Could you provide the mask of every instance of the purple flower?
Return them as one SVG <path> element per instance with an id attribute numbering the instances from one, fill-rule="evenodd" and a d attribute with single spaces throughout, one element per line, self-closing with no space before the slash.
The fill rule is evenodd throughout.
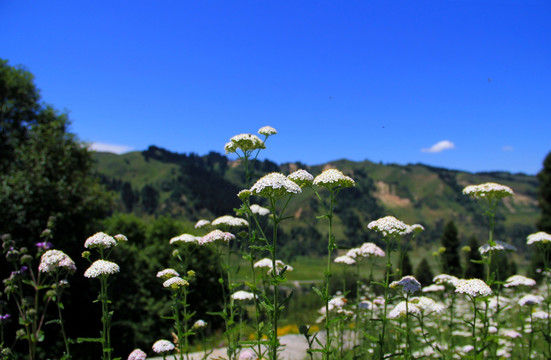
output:
<path id="1" fill-rule="evenodd" d="M 20 270 L 20 273 L 22 273 L 26 271 L 27 269 L 28 271 L 28 267 L 26 266 L 22 266 Z"/>
<path id="2" fill-rule="evenodd" d="M 6 314 L 4 315 L 0 315 L 0 323 L 5 321 L 9 319 L 11 317 L 10 314 Z"/>
<path id="3" fill-rule="evenodd" d="M 45 249 L 45 250 L 49 249 L 53 247 L 53 244 L 47 241 L 43 241 L 45 242 L 39 242 L 35 244 L 37 248 Z"/>

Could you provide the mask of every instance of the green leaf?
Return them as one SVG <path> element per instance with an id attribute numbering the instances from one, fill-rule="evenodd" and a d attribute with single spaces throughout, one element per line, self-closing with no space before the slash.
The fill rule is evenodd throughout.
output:
<path id="1" fill-rule="evenodd" d="M 76 342 L 80 344 L 81 343 L 87 343 L 85 342 L 94 343 L 102 343 L 103 341 L 103 339 L 101 338 L 80 338 L 80 337 L 76 339 Z"/>

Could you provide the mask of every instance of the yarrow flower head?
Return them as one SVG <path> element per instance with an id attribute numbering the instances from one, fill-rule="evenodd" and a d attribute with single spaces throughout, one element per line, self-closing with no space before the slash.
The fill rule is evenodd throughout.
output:
<path id="1" fill-rule="evenodd" d="M 492 294 L 491 288 L 482 280 L 474 278 L 475 279 L 460 279 L 457 283 L 455 292 L 459 293 L 463 293 L 469 295 L 473 297 L 484 296 L 488 296 Z"/>
<path id="2" fill-rule="evenodd" d="M 210 221 L 203 219 L 199 220 L 198 220 L 194 226 L 195 229 L 202 228 L 210 224 Z"/>
<path id="3" fill-rule="evenodd" d="M 140 349 L 134 349 L 129 355 L 127 359 L 128 360 L 146 360 L 147 354 Z"/>
<path id="4" fill-rule="evenodd" d="M 271 259 L 267 258 L 263 258 L 252 265 L 256 268 L 266 268 L 268 269 L 267 274 L 270 274 L 272 271 L 273 263 Z M 285 267 L 286 271 L 293 271 L 292 267 L 288 265 L 285 265 L 282 260 L 277 260 L 275 261 L 276 265 L 276 268 L 278 275 Z"/>
<path id="5" fill-rule="evenodd" d="M 459 280 L 458 278 L 452 275 L 445 274 L 442 274 L 438 275 L 433 278 L 433 282 L 436 284 L 441 285 L 452 287 L 456 287 Z"/>
<path id="6" fill-rule="evenodd" d="M 360 247 L 360 252 L 361 256 L 366 257 L 376 256 L 377 257 L 385 257 L 386 255 L 384 251 L 379 247 L 376 244 L 369 242 L 365 243 L 363 243 Z"/>
<path id="7" fill-rule="evenodd" d="M 355 259 L 351 257 L 346 255 L 342 255 L 335 258 L 334 261 L 336 263 L 340 263 L 350 265 L 352 265 L 356 263 L 356 261 Z"/>
<path id="8" fill-rule="evenodd" d="M 248 152 L 253 151 L 259 149 L 266 149 L 264 142 L 257 136 L 252 134 L 238 134 L 240 135 L 233 136 L 230 140 L 225 146 L 225 150 L 226 154 L 235 153 L 239 150 L 244 152 Z"/>
<path id="9" fill-rule="evenodd" d="M 527 294 L 522 297 L 518 302 L 519 305 L 522 306 L 528 305 L 529 306 L 537 305 L 541 304 L 544 300 L 543 296 L 537 295 Z"/>
<path id="10" fill-rule="evenodd" d="M 395 288 L 399 286 L 402 286 L 404 292 L 412 294 L 420 290 L 421 289 L 421 285 L 418 280 L 417 280 L 412 276 L 407 275 L 409 276 L 404 276 L 401 280 L 397 281 L 393 281 L 390 285 L 391 288 Z"/>
<path id="11" fill-rule="evenodd" d="M 423 287 L 421 291 L 425 293 L 430 292 L 438 292 L 446 290 L 444 285 L 431 284 L 431 285 Z"/>
<path id="12" fill-rule="evenodd" d="M 126 236 L 122 234 L 118 234 L 114 236 L 114 240 L 115 239 L 117 243 L 122 242 L 128 242 L 128 240 Z"/>
<path id="13" fill-rule="evenodd" d="M 528 235 L 527 240 L 527 244 L 530 245 L 536 243 L 541 243 L 545 244 L 551 242 L 551 234 L 546 233 L 546 232 L 541 231 L 539 232 Z"/>
<path id="14" fill-rule="evenodd" d="M 85 248 L 95 248 L 106 249 L 117 245 L 117 242 L 113 237 L 106 234 L 102 232 L 98 232 L 92 236 L 87 239 L 84 244 Z"/>
<path id="15" fill-rule="evenodd" d="M 507 243 L 500 241 L 494 240 L 495 245 L 491 245 L 488 243 L 481 246 L 478 249 L 481 254 L 485 254 L 486 252 L 493 251 L 516 251 L 517 249 L 516 247 Z"/>
<path id="16" fill-rule="evenodd" d="M 520 275 L 513 275 L 506 279 L 504 286 L 506 287 L 527 286 L 535 286 L 537 282 L 533 279 Z"/>
<path id="17" fill-rule="evenodd" d="M 189 286 L 189 282 L 182 278 L 178 276 L 175 276 L 170 278 L 163 283 L 163 287 L 173 289 L 171 290 L 176 290 L 182 288 L 180 287 Z"/>
<path id="18" fill-rule="evenodd" d="M 258 134 L 266 136 L 266 137 L 277 134 L 277 133 L 276 129 L 270 126 L 263 126 L 265 127 L 261 127 L 258 131 Z"/>
<path id="19" fill-rule="evenodd" d="M 220 225 L 231 227 L 244 227 L 248 226 L 248 222 L 244 219 L 235 217 L 229 215 L 225 215 L 217 218 L 210 223 L 214 226 L 222 226 Z"/>
<path id="20" fill-rule="evenodd" d="M 399 318 L 404 317 L 407 315 L 405 314 L 419 315 L 421 312 L 419 307 L 415 304 L 411 302 L 402 301 L 399 303 L 389 312 L 387 317 L 391 319 L 395 319 Z M 407 303 L 407 311 L 406 309 L 406 305 Z"/>
<path id="21" fill-rule="evenodd" d="M 224 232 L 220 230 L 217 229 L 212 231 L 204 236 L 198 241 L 199 245 L 204 245 L 218 241 L 228 242 L 234 239 L 235 239 L 235 235 L 232 234 L 228 232 Z"/>
<path id="22" fill-rule="evenodd" d="M 199 240 L 201 238 L 190 234 L 181 234 L 181 235 L 171 238 L 169 242 L 170 245 L 181 243 L 197 243 Z"/>
<path id="23" fill-rule="evenodd" d="M 302 188 L 313 184 L 314 178 L 308 171 L 301 169 L 291 173 L 287 178 L 294 182 Z"/>
<path id="24" fill-rule="evenodd" d="M 195 329 L 200 329 L 206 327 L 208 323 L 205 321 L 201 319 L 199 319 L 193 324 L 192 328 Z"/>
<path id="25" fill-rule="evenodd" d="M 161 353 L 168 352 L 174 350 L 175 346 L 170 341 L 162 339 L 157 341 L 153 344 L 152 348 L 155 353 Z"/>
<path id="26" fill-rule="evenodd" d="M 510 187 L 495 183 L 489 182 L 484 184 L 476 185 L 472 185 L 468 186 L 463 189 L 463 194 L 471 196 L 475 198 L 494 198 L 498 199 L 514 195 L 513 191 Z"/>
<path id="27" fill-rule="evenodd" d="M 279 198 L 288 194 L 297 194 L 302 192 L 301 188 L 297 184 L 290 180 L 282 174 L 274 172 L 266 175 L 258 180 L 251 188 L 250 190 L 252 194 L 268 198 Z"/>
<path id="28" fill-rule="evenodd" d="M 257 204 L 252 204 L 251 206 L 250 204 L 250 209 L 253 214 L 256 214 L 260 216 L 265 216 L 270 214 L 270 210 L 261 206 Z"/>
<path id="29" fill-rule="evenodd" d="M 409 225 L 406 224 L 406 230 L 400 234 L 402 235 L 406 235 L 412 233 L 416 234 L 421 232 L 425 230 L 423 226 L 419 224 Z"/>
<path id="30" fill-rule="evenodd" d="M 244 301 L 248 300 L 252 300 L 257 296 L 253 293 L 242 290 L 238 290 L 240 291 L 237 291 L 231 295 L 231 298 L 235 300 L 240 300 Z"/>
<path id="31" fill-rule="evenodd" d="M 62 251 L 58 250 L 47 250 L 41 257 L 41 261 L 39 265 L 39 271 L 49 273 L 54 272 L 58 269 L 63 269 L 68 271 L 72 273 L 76 270 L 75 264 L 71 258 Z"/>
<path id="32" fill-rule="evenodd" d="M 384 236 L 395 235 L 400 235 L 408 229 L 408 225 L 392 216 L 387 216 L 371 222 L 370 222 L 367 227 L 372 230 L 374 230 L 380 233 Z"/>
<path id="33" fill-rule="evenodd" d="M 159 278 L 166 280 L 171 278 L 180 276 L 180 274 L 175 270 L 171 268 L 168 268 L 161 271 L 159 271 L 156 275 L 156 277 Z"/>
<path id="34" fill-rule="evenodd" d="M 411 298 L 411 302 L 417 306 L 422 314 L 426 315 L 432 313 L 441 313 L 445 310 L 445 306 L 428 297 L 422 296 L 418 297 Z"/>
<path id="35" fill-rule="evenodd" d="M 329 189 L 340 186 L 341 187 L 351 187 L 355 186 L 355 181 L 350 177 L 345 175 L 340 171 L 336 169 L 328 169 L 324 171 L 313 180 L 313 184 L 318 186 L 325 187 Z"/>
<path id="36" fill-rule="evenodd" d="M 85 271 L 84 276 L 88 278 L 96 278 L 100 276 L 107 275 L 107 276 L 113 274 L 120 272 L 120 267 L 115 263 L 110 261 L 104 260 L 97 260 Z"/>

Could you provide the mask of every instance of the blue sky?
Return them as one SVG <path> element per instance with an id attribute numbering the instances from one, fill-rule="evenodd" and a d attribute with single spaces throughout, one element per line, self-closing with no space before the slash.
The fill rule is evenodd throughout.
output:
<path id="1" fill-rule="evenodd" d="M 8 59 L 11 65 L 23 65 L 34 74 L 44 101 L 69 112 L 72 122 L 71 131 L 89 143 L 106 144 L 117 150 L 142 150 L 153 144 L 178 152 L 205 154 L 212 150 L 221 152 L 231 136 L 248 132 L 255 133 L 261 126 L 272 125 L 280 133 L 269 140 L 264 156 L 276 162 L 300 161 L 312 165 L 343 158 L 397 164 L 420 163 L 470 171 L 502 170 L 535 174 L 541 169 L 543 159 L 551 149 L 551 4 L 548 0 L 364 1 L 136 1 L 35 1 L 4 0 L 0 2 L 0 58 Z"/>

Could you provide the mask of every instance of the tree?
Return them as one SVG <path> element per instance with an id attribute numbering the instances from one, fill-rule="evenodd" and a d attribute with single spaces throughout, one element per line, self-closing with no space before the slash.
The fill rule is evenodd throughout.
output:
<path id="1" fill-rule="evenodd" d="M 460 261 L 459 248 L 460 242 L 458 236 L 458 232 L 456 227 L 453 221 L 449 221 L 446 225 L 441 239 L 441 243 L 445 250 L 442 255 L 443 272 L 452 275 L 460 277 L 462 274 L 462 269 Z"/>
<path id="2" fill-rule="evenodd" d="M 424 257 L 418 265 L 415 271 L 415 278 L 424 286 L 430 285 L 432 283 L 434 276 L 429 263 L 427 259 L 425 258 Z"/>
<path id="3" fill-rule="evenodd" d="M 157 208 L 159 203 L 159 194 L 157 190 L 150 185 L 145 185 L 142 189 L 141 194 L 142 204 L 145 210 L 149 214 L 153 214 Z"/>
<path id="4" fill-rule="evenodd" d="M 539 172 L 537 176 L 540 183 L 538 191 L 539 199 L 539 206 L 541 210 L 541 216 L 537 223 L 537 226 L 540 231 L 544 231 L 551 234 L 551 151 L 544 160 L 543 165 L 543 169 Z"/>
<path id="5" fill-rule="evenodd" d="M 10 233 L 14 239 L 26 247 L 37 241 L 50 216 L 56 216 L 55 245 L 67 251 L 77 238 L 80 245 L 88 226 L 95 220 L 106 216 L 109 206 L 109 196 L 93 175 L 93 164 L 91 153 L 68 129 L 70 123 L 66 114 L 61 114 L 50 106 L 40 103 L 40 95 L 34 84 L 33 75 L 23 68 L 10 66 L 7 60 L 0 59 L 0 181 L 2 188 L 0 195 L 0 233 Z"/>
<path id="6" fill-rule="evenodd" d="M 476 263 L 471 260 L 481 261 L 482 257 L 479 251 L 479 244 L 477 239 L 474 236 L 469 239 L 468 245 L 469 249 L 467 256 L 465 267 L 465 273 L 464 278 L 468 279 L 472 278 L 485 279 L 484 264 L 480 263 Z"/>

